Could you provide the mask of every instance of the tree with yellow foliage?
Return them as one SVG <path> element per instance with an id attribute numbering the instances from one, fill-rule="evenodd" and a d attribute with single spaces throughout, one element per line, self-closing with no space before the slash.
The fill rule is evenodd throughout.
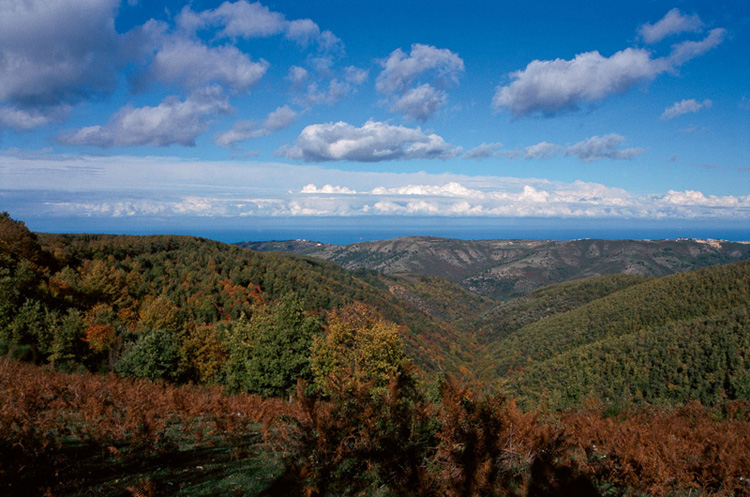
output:
<path id="1" fill-rule="evenodd" d="M 381 388 L 387 385 L 392 375 L 399 373 L 404 357 L 403 345 L 397 325 L 385 320 L 373 309 L 361 303 L 354 303 L 331 315 L 325 334 L 316 337 L 313 343 L 310 361 L 316 385 L 327 393 L 340 393 L 351 388 L 358 389 L 368 384 L 373 388 Z"/>

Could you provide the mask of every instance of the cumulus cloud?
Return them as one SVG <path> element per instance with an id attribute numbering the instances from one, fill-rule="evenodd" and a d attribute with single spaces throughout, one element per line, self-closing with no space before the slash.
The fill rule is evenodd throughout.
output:
<path id="1" fill-rule="evenodd" d="M 295 103 L 305 107 L 322 104 L 332 105 L 342 100 L 342 99 L 356 91 L 354 86 L 348 82 L 333 78 L 322 89 L 317 82 L 309 83 L 306 93 L 302 96 L 295 99 Z"/>
<path id="2" fill-rule="evenodd" d="M 646 149 L 640 148 L 636 148 L 618 149 L 617 146 L 626 139 L 622 135 L 612 133 L 602 136 L 594 136 L 565 148 L 565 155 L 570 156 L 575 156 L 584 162 L 592 162 L 606 159 L 617 160 L 631 159 L 646 152 Z"/>
<path id="3" fill-rule="evenodd" d="M 295 111 L 288 106 L 284 106 L 276 109 L 268 115 L 266 119 L 260 125 L 253 121 L 237 121 L 231 130 L 223 133 L 217 134 L 214 139 L 216 144 L 227 147 L 233 147 L 235 143 L 253 138 L 270 135 L 276 131 L 286 128 L 294 123 L 298 115 Z"/>
<path id="4" fill-rule="evenodd" d="M 648 50 L 628 48 L 609 57 L 604 57 L 597 51 L 579 54 L 573 60 L 532 61 L 525 69 L 511 73 L 512 82 L 508 85 L 497 87 L 492 106 L 497 110 L 508 108 L 515 117 L 540 112 L 546 115 L 553 115 L 562 111 L 576 109 L 581 102 L 590 102 L 602 99 L 612 93 L 622 93 L 632 87 L 635 83 L 652 79 L 664 69 L 655 67 Z"/>
<path id="5" fill-rule="evenodd" d="M 353 190 L 347 187 L 335 186 L 328 184 L 324 185 L 323 187 L 319 188 L 313 183 L 306 185 L 301 189 L 300 193 L 307 194 L 343 194 L 350 195 L 358 193 L 356 190 Z"/>
<path id="6" fill-rule="evenodd" d="M 578 180 L 572 183 L 557 183 L 541 180 L 525 180 L 518 178 L 483 178 L 480 186 L 472 188 L 456 181 L 432 184 L 414 184 L 392 187 L 377 187 L 369 191 L 358 191 L 349 187 L 327 184 L 320 189 L 312 183 L 304 187 L 301 192 L 312 198 L 307 201 L 306 206 L 323 210 L 335 205 L 338 212 L 350 215 L 373 213 L 387 215 L 499 216 L 589 218 L 604 216 L 618 218 L 671 218 L 707 216 L 712 217 L 750 216 L 750 197 L 706 195 L 698 191 L 670 191 L 666 194 L 633 195 L 625 190 Z M 336 197 L 340 201 L 331 203 Z"/>
<path id="7" fill-rule="evenodd" d="M 70 107 L 64 104 L 60 104 L 49 108 L 22 108 L 12 105 L 0 106 L 0 127 L 4 127 L 13 129 L 17 131 L 27 131 L 37 127 L 45 125 L 51 122 L 62 121 L 68 114 Z"/>
<path id="8" fill-rule="evenodd" d="M 309 19 L 304 19 L 288 21 L 283 14 L 273 11 L 257 2 L 251 3 L 244 0 L 234 2 L 225 2 L 215 9 L 211 9 L 199 12 L 193 12 L 189 6 L 184 7 L 177 19 L 178 26 L 186 32 L 193 32 L 211 27 L 219 27 L 219 36 L 230 38 L 247 38 L 267 37 L 282 34 L 288 39 L 302 46 L 306 46 L 311 43 L 316 43 L 323 50 L 337 50 L 342 48 L 341 40 L 329 31 L 320 29 L 318 25 Z"/>
<path id="9" fill-rule="evenodd" d="M 292 125 L 295 121 L 298 115 L 295 111 L 288 106 L 285 105 L 276 109 L 269 114 L 263 125 L 263 128 L 272 132 L 277 131 Z"/>
<path id="10" fill-rule="evenodd" d="M 114 146 L 140 146 L 144 145 L 161 147 L 176 144 L 187 146 L 194 146 L 196 137 L 208 128 L 208 119 L 215 116 L 229 113 L 232 109 L 222 91 L 215 86 L 192 94 L 182 102 L 175 97 L 169 97 L 156 107 L 146 106 L 138 108 L 127 106 L 119 111 L 103 126 L 98 125 L 86 127 L 74 132 L 61 135 L 57 140 L 68 145 L 86 145 L 104 148 Z"/>
<path id="11" fill-rule="evenodd" d="M 496 112 L 506 108 L 515 117 L 538 113 L 547 116 L 578 109 L 582 103 L 593 103 L 611 95 L 624 93 L 637 84 L 649 82 L 662 73 L 674 71 L 688 61 L 705 53 L 720 44 L 726 36 L 726 30 L 716 27 L 702 41 L 684 41 L 673 46 L 669 56 L 652 59 L 652 53 L 646 49 L 630 48 L 619 51 L 608 57 L 602 56 L 597 50 L 576 55 L 572 60 L 557 59 L 553 60 L 534 60 L 524 69 L 510 73 L 511 84 L 498 86 L 491 103 Z"/>
<path id="12" fill-rule="evenodd" d="M 460 152 L 460 148 L 449 144 L 440 136 L 423 132 L 420 128 L 410 128 L 402 126 L 394 126 L 383 122 L 369 121 L 359 128 L 344 122 L 309 125 L 305 127 L 293 145 L 281 148 L 277 154 L 288 158 L 314 162 L 345 160 L 361 162 L 375 162 L 393 160 L 424 159 L 447 159 L 455 157 Z"/>
<path id="13" fill-rule="evenodd" d="M 483 144 L 470 150 L 463 155 L 464 159 L 470 159 L 481 160 L 487 158 L 499 158 L 503 157 L 511 160 L 520 158 L 529 159 L 546 159 L 554 156 L 564 147 L 544 141 L 537 144 L 525 147 L 520 150 L 501 150 L 502 143 Z"/>
<path id="14" fill-rule="evenodd" d="M 705 191 L 689 190 L 635 194 L 623 189 L 585 181 L 564 182 L 533 178 L 418 173 L 352 172 L 326 167 L 229 161 L 203 163 L 171 157 L 133 157 L 112 155 L 62 156 L 43 151 L 31 154 L 10 150 L 0 154 L 0 167 L 5 181 L 2 193 L 7 207 L 22 216 L 32 213 L 47 216 L 155 216 L 166 217 L 208 215 L 217 217 L 254 216 L 264 217 L 291 216 L 430 215 L 434 216 L 545 217 L 629 219 L 701 219 L 750 220 L 750 195 L 715 195 Z M 190 190 L 201 184 L 201 193 Z"/>
<path id="15" fill-rule="evenodd" d="M 466 152 L 463 157 L 467 159 L 481 160 L 487 158 L 493 158 L 502 156 L 502 152 L 499 152 L 503 145 L 501 142 L 487 144 L 484 143 Z"/>
<path id="16" fill-rule="evenodd" d="M 437 90 L 430 85 L 426 83 L 416 88 L 408 90 L 402 95 L 396 99 L 391 108 L 392 111 L 401 113 L 412 120 L 424 122 L 437 112 L 447 102 L 447 96 L 445 92 L 441 90 Z"/>
<path id="17" fill-rule="evenodd" d="M 435 114 L 447 101 L 446 89 L 457 84 L 464 71 L 464 62 L 457 54 L 447 49 L 439 49 L 433 46 L 420 44 L 413 44 L 408 55 L 399 48 L 393 51 L 388 58 L 381 62 L 383 69 L 376 81 L 376 90 L 388 98 L 392 111 L 401 113 L 410 119 L 423 122 Z"/>
<path id="18" fill-rule="evenodd" d="M 300 88 L 309 77 L 309 72 L 305 69 L 301 67 L 297 66 L 291 66 L 287 78 L 291 83 L 293 87 Z"/>
<path id="19" fill-rule="evenodd" d="M 561 146 L 544 141 L 537 144 L 525 147 L 524 150 L 524 157 L 527 159 L 546 159 L 551 157 L 561 150 Z"/>
<path id="20" fill-rule="evenodd" d="M 354 66 L 349 66 L 345 68 L 345 80 L 350 83 L 357 85 L 361 85 L 368 79 L 369 75 L 369 71 L 364 69 L 358 68 Z"/>
<path id="21" fill-rule="evenodd" d="M 669 108 L 665 109 L 661 116 L 661 119 L 668 120 L 687 113 L 695 113 L 702 109 L 707 109 L 711 107 L 713 102 L 707 99 L 702 102 L 699 102 L 694 99 L 686 99 L 672 105 Z"/>
<path id="22" fill-rule="evenodd" d="M 219 83 L 236 92 L 245 92 L 257 84 L 269 68 L 269 63 L 262 59 L 256 62 L 232 45 L 210 47 L 197 40 L 172 36 L 157 52 L 147 74 L 147 78 L 164 83 L 174 83 L 190 90 L 200 88 L 213 83 Z"/>
<path id="23" fill-rule="evenodd" d="M 463 60 L 456 54 L 447 49 L 438 49 L 434 46 L 419 44 L 413 44 L 409 56 L 400 49 L 394 50 L 388 58 L 382 62 L 384 69 L 378 77 L 376 83 L 376 88 L 379 92 L 388 93 L 399 91 L 404 91 L 416 80 L 425 73 L 433 71 L 436 80 L 441 81 L 445 84 L 451 82 L 457 85 L 459 76 L 464 70 Z"/>
<path id="24" fill-rule="evenodd" d="M 686 32 L 698 32 L 702 31 L 703 23 L 697 14 L 689 16 L 684 14 L 677 8 L 674 8 L 666 14 L 664 18 L 653 24 L 646 23 L 639 28 L 639 33 L 644 42 L 651 44 L 656 43 L 669 36 Z"/>
<path id="25" fill-rule="evenodd" d="M 128 196 L 96 201 L 80 198 L 79 192 L 71 200 L 45 202 L 45 206 L 58 215 L 109 217 L 138 216 L 197 216 L 230 217 L 236 216 L 289 217 L 383 215 L 394 216 L 426 215 L 444 217 L 468 216 L 491 217 L 525 217 L 641 219 L 687 219 L 696 217 L 722 219 L 750 219 L 750 196 L 716 196 L 693 190 L 669 191 L 665 194 L 634 195 L 623 190 L 585 182 L 533 185 L 514 178 L 514 186 L 495 190 L 488 188 L 479 190 L 457 183 L 453 185 L 412 185 L 408 188 L 414 193 L 401 194 L 394 188 L 381 188 L 386 192 L 377 195 L 367 192 L 360 192 L 344 186 L 308 184 L 295 195 L 283 197 L 250 197 L 234 195 L 191 195 L 171 197 L 147 198 Z M 432 191 L 456 189 L 456 195 L 435 195 Z M 469 192 L 467 197 L 458 193 L 462 188 Z"/>
<path id="26" fill-rule="evenodd" d="M 721 44 L 726 37 L 727 31 L 722 28 L 716 28 L 711 30 L 705 38 L 699 41 L 684 41 L 673 46 L 672 51 L 667 61 L 670 70 L 679 66 L 694 58 L 702 55 Z"/>
<path id="27" fill-rule="evenodd" d="M 748 203 L 749 196 L 744 197 L 728 196 L 718 196 L 712 195 L 706 196 L 703 192 L 692 190 L 679 191 L 669 190 L 667 194 L 662 197 L 664 201 L 670 203 L 685 206 L 731 207 L 737 207 Z"/>
<path id="28" fill-rule="evenodd" d="M 12 1 L 0 2 L 0 102 L 3 106 L 3 124 L 22 130 L 42 125 L 59 117 L 69 106 L 93 95 L 100 95 L 113 90 L 116 84 L 116 56 L 117 34 L 114 28 L 114 16 L 119 4 L 118 0 L 84 0 L 73 2 L 62 0 L 29 0 L 21 2 Z M 46 113 L 50 118 L 44 119 L 41 113 Z"/>
<path id="29" fill-rule="evenodd" d="M 354 66 L 349 66 L 338 72 L 333 69 L 334 61 L 329 57 L 316 57 L 309 60 L 313 75 L 316 79 L 310 82 L 311 74 L 307 69 L 297 66 L 292 66 L 287 77 L 291 84 L 295 95 L 292 101 L 297 105 L 307 108 L 321 104 L 332 105 L 357 92 L 359 86 L 365 82 L 369 75 L 368 71 Z"/>
<path id="30" fill-rule="evenodd" d="M 480 191 L 470 189 L 457 182 L 451 182 L 441 185 L 409 185 L 389 188 L 383 187 L 376 187 L 370 192 L 374 195 L 420 196 L 435 196 L 456 197 L 473 198 L 482 197 L 483 195 Z"/>

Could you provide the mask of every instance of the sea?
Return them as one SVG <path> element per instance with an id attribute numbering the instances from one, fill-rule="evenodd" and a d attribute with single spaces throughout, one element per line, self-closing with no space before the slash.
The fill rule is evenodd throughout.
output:
<path id="1" fill-rule="evenodd" d="M 623 239 L 652 240 L 688 238 L 739 241 L 750 241 L 750 224 L 746 221 L 704 219 L 674 220 L 517 218 L 372 217 L 289 218 L 107 218 L 49 218 L 24 220 L 31 231 L 58 233 L 95 233 L 140 235 L 155 234 L 169 234 L 198 236 L 228 243 L 256 241 L 306 240 L 339 245 L 409 236 L 429 236 L 469 240 L 492 239 L 510 239 L 567 240 L 587 238 L 594 239 Z"/>

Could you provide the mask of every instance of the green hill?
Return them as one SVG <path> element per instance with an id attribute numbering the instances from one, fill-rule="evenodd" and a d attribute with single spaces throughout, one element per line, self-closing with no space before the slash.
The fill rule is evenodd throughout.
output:
<path id="1" fill-rule="evenodd" d="M 652 279 L 630 285 L 580 305 L 573 305 L 518 327 L 512 324 L 523 321 L 530 300 L 515 303 L 515 312 L 505 315 L 501 324 L 482 337 L 488 344 L 485 353 L 478 361 L 484 368 L 484 375 L 506 378 L 506 388 L 523 399 L 531 406 L 543 401 L 550 407 L 570 407 L 590 396 L 612 399 L 631 398 L 654 402 L 683 402 L 689 400 L 716 402 L 722 399 L 748 398 L 750 377 L 747 359 L 750 334 L 746 312 L 750 305 L 750 262 L 742 262 Z M 598 279 L 573 285 L 579 290 L 588 286 L 607 287 Z M 559 285 L 545 290 L 542 294 L 566 294 Z M 539 295 L 534 295 L 530 302 L 539 304 Z M 487 372 L 487 363 L 492 365 L 492 375 Z"/>
<path id="2" fill-rule="evenodd" d="M 93 369 L 114 369 L 125 352 L 143 338 L 154 331 L 162 331 L 173 346 L 174 361 L 167 367 L 170 376 L 192 381 L 215 376 L 229 350 L 226 335 L 244 318 L 276 312 L 277 306 L 291 295 L 304 313 L 324 325 L 329 312 L 355 302 L 363 302 L 400 327 L 408 353 L 424 371 L 457 371 L 474 353 L 473 338 L 453 323 L 464 315 L 487 309 L 488 301 L 442 279 L 417 277 L 396 279 L 365 270 L 350 272 L 334 263 L 297 255 L 256 253 L 215 241 L 194 237 L 174 236 L 59 235 L 30 233 L 22 223 L 5 215 L 0 221 L 0 347 L 21 356 L 75 367 L 80 364 Z"/>
<path id="3" fill-rule="evenodd" d="M 364 269 L 348 270 L 333 262 L 301 255 L 256 252 L 206 239 L 181 236 L 58 235 L 30 233 L 23 224 L 4 214 L 0 219 L 0 352 L 62 368 L 113 371 L 129 376 L 224 384 L 269 395 L 290 393 L 297 377 L 310 378 L 309 345 L 338 311 L 358 301 L 397 326 L 408 356 L 426 373 L 449 372 L 484 382 L 488 390 L 499 386 L 526 406 L 571 407 L 590 397 L 620 402 L 681 403 L 692 400 L 715 404 L 725 399 L 749 399 L 747 310 L 750 306 L 750 261 L 657 277 L 617 274 L 575 280 L 540 288 L 514 300 L 494 301 L 440 277 L 410 273 L 387 275 Z M 249 371 L 263 381 L 263 387 L 241 376 Z"/>

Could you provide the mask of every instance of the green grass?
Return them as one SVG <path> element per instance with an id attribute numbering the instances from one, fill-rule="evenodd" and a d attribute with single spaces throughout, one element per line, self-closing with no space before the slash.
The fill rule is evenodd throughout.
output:
<path id="1" fill-rule="evenodd" d="M 220 495 L 253 497 L 261 495 L 283 472 L 284 467 L 280 454 L 270 451 L 257 432 L 228 445 L 221 439 L 206 439 L 201 444 L 191 443 L 154 453 L 127 446 L 117 447 L 115 451 L 105 447 L 76 444 L 64 445 L 55 455 L 51 464 L 40 464 L 38 460 L 33 466 L 24 468 L 3 485 L 2 494 L 8 497 L 42 495 L 49 489 L 51 495 L 75 497 L 116 497 L 137 495 L 152 496 L 170 495 L 194 497 Z M 0 469 L 2 459 L 13 455 L 5 451 L 0 451 Z"/>

